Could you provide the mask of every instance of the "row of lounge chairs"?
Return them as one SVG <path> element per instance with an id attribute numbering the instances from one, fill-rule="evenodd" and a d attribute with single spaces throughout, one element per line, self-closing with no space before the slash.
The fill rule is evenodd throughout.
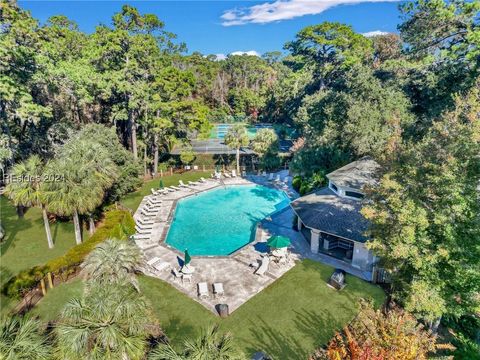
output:
<path id="1" fill-rule="evenodd" d="M 181 180 L 179 180 L 179 182 L 178 186 L 173 186 L 166 187 L 159 189 L 151 189 L 152 195 L 166 195 L 173 192 L 180 191 L 184 189 L 191 189 L 191 187 L 200 185 L 207 182 L 207 180 L 203 177 L 201 177 L 200 180 L 196 181 L 188 181 L 188 185 L 186 184 Z"/>
<path id="2" fill-rule="evenodd" d="M 151 237 L 154 224 L 154 219 L 161 207 L 162 200 L 158 198 L 156 194 L 153 194 L 147 197 L 147 201 L 145 202 L 140 210 L 140 216 L 136 220 L 135 228 L 136 232 L 134 236 L 134 240 L 141 240 L 148 241 Z"/>
<path id="3" fill-rule="evenodd" d="M 218 180 L 221 179 L 222 175 L 226 178 L 236 178 L 237 176 L 236 170 L 232 170 L 231 172 L 226 171 L 220 172 L 215 171 L 212 175 L 211 173 L 211 177 Z"/>
<path id="4" fill-rule="evenodd" d="M 209 298 L 209 294 L 208 285 L 206 282 L 201 282 L 197 284 L 197 286 L 198 294 L 199 298 Z M 213 283 L 212 285 L 213 293 L 215 297 L 220 297 L 224 295 L 224 292 L 223 283 Z"/>
<path id="5" fill-rule="evenodd" d="M 280 174 L 277 174 L 274 179 L 274 175 L 273 173 L 269 173 L 267 180 L 270 182 L 280 183 L 281 184 L 288 185 L 290 179 L 289 176 L 286 176 L 282 181 Z M 265 171 L 261 174 L 265 177 L 267 177 L 267 173 Z"/>

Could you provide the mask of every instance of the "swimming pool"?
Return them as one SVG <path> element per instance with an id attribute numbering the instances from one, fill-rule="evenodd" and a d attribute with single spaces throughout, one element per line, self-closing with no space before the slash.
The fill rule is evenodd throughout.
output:
<path id="1" fill-rule="evenodd" d="M 176 207 L 174 217 L 165 242 L 180 251 L 187 249 L 191 255 L 208 255 L 217 256 L 230 254 L 247 244 L 254 239 L 256 223 L 274 212 L 285 208 L 289 203 L 289 199 L 284 192 L 279 190 L 257 185 L 241 185 L 239 186 L 229 186 L 205 192 L 179 201 Z"/>

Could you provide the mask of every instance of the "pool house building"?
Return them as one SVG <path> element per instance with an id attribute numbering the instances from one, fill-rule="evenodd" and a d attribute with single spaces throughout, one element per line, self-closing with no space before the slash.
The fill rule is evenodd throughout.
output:
<path id="1" fill-rule="evenodd" d="M 322 253 L 343 261 L 360 270 L 370 272 L 376 261 L 375 256 L 366 248 L 365 244 L 368 239 L 365 234 L 368 228 L 369 223 L 360 212 L 364 195 L 363 189 L 367 185 L 376 185 L 376 173 L 379 168 L 379 164 L 369 157 L 365 157 L 359 160 L 346 165 L 327 175 L 328 181 L 328 186 L 299 198 L 292 202 L 291 206 L 297 217 L 297 226 L 299 230 L 310 244 L 310 248 L 313 253 Z"/>

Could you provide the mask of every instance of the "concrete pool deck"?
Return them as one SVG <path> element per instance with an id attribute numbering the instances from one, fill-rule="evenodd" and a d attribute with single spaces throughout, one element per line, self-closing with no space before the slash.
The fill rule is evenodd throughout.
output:
<path id="1" fill-rule="evenodd" d="M 146 263 L 156 258 L 155 266 L 159 269 L 146 265 L 144 271 L 147 275 L 156 277 L 167 282 L 213 312 L 217 315 L 216 304 L 228 304 L 230 313 L 236 310 L 244 303 L 271 284 L 293 267 L 297 261 L 308 258 L 334 266 L 342 268 L 342 264 L 327 256 L 320 254 L 311 254 L 309 245 L 300 233 L 292 229 L 294 214 L 289 206 L 264 219 L 257 224 L 255 239 L 250 243 L 228 256 L 193 256 L 191 264 L 195 269 L 190 281 L 175 277 L 172 269 L 180 270 L 184 254 L 164 243 L 177 201 L 183 198 L 226 185 L 247 185 L 256 184 L 268 186 L 275 186 L 263 176 L 249 176 L 245 178 L 226 178 L 221 181 L 209 180 L 205 183 L 157 197 L 163 201 L 154 218 L 154 222 L 150 237 L 146 239 L 135 239 L 136 243 L 143 251 Z M 271 262 L 267 272 L 262 276 L 254 274 L 267 250 L 266 240 L 273 235 L 284 235 L 291 239 L 292 244 L 289 249 L 288 261 L 282 264 Z M 197 284 L 202 282 L 208 283 L 209 297 L 200 299 L 197 292 Z M 218 298 L 213 295 L 213 283 L 223 283 L 224 295 Z M 286 194 L 293 200 L 299 195 L 292 189 L 290 180 Z M 147 201 L 145 197 L 134 216 L 136 221 L 141 217 L 141 210 Z M 359 277 L 365 277 L 358 270 L 348 268 L 347 271 Z M 278 173 L 282 179 L 289 174 L 285 171 Z"/>

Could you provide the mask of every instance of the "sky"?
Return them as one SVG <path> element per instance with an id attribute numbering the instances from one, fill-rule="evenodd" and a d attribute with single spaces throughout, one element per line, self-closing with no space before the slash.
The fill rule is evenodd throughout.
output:
<path id="1" fill-rule="evenodd" d="M 186 43 L 189 53 L 196 51 L 206 54 L 217 54 L 221 57 L 230 53 L 247 52 L 253 55 L 282 49 L 285 43 L 294 39 L 296 33 L 304 27 L 327 21 L 337 21 L 351 25 L 357 32 L 367 34 L 389 32 L 395 32 L 400 21 L 398 8 L 399 2 L 394 0 L 318 0 L 224 1 L 95 1 L 20 1 L 19 6 L 32 12 L 32 16 L 44 22 L 52 15 L 63 14 L 76 22 L 81 30 L 89 33 L 94 31 L 96 25 L 101 24 L 111 25 L 111 16 L 120 10 L 122 5 L 127 4 L 137 7 L 142 13 L 155 13 L 165 24 L 165 30 L 178 34 L 178 40 Z"/>

